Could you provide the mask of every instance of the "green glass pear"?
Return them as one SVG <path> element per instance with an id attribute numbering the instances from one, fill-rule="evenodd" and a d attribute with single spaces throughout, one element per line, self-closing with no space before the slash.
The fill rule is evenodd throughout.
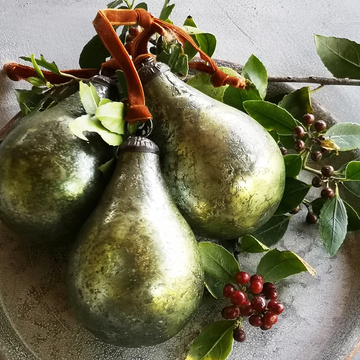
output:
<path id="1" fill-rule="evenodd" d="M 146 103 L 155 121 L 150 137 L 160 148 L 160 161 L 164 178 L 179 209 L 195 233 L 202 236 L 224 240 L 236 238 L 244 234 L 252 232 L 263 224 L 273 215 L 279 204 L 283 194 L 285 181 L 285 166 L 279 147 L 267 131 L 247 114 L 211 98 L 186 84 L 171 72 L 166 65 L 149 60 L 139 65 L 138 72 L 143 85 Z"/>
<path id="2" fill-rule="evenodd" d="M 183 328 L 199 304 L 203 291 L 204 278 L 198 246 L 192 231 L 178 210 L 170 195 L 161 175 L 158 154 L 158 147 L 150 140 L 140 137 L 132 137 L 121 146 L 115 171 L 98 205 L 81 230 L 69 257 L 68 288 L 70 303 L 80 321 L 96 336 L 106 342 L 125 347 L 138 347 L 154 345 L 168 340 Z"/>
<path id="3" fill-rule="evenodd" d="M 31 113 L 23 118 L 20 123 L 6 136 L 0 146 L 0 220 L 7 226 L 19 234 L 25 239 L 34 243 L 64 243 L 74 240 L 78 231 L 99 200 L 105 186 L 105 179 L 98 167 L 103 164 L 114 156 L 114 148 L 108 145 L 97 136 L 91 134 L 88 141 L 82 140 L 74 135 L 69 128 L 69 123 L 79 116 L 85 114 L 77 91 L 54 106 L 42 112 Z M 97 76 L 90 80 L 97 90 L 100 98 L 110 97 L 111 88 L 109 78 Z"/>

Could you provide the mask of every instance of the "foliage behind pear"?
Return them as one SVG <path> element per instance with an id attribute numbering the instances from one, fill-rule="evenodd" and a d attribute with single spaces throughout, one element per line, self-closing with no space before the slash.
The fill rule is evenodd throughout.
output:
<path id="1" fill-rule="evenodd" d="M 11 131 L 1 144 L 0 149 L 0 220 L 27 240 L 38 243 L 68 242 L 74 238 L 81 226 L 95 206 L 104 189 L 105 183 L 104 177 L 98 167 L 113 157 L 113 148 L 96 136 L 90 136 L 88 141 L 81 140 L 73 134 L 69 128 L 69 123 L 84 113 L 78 93 L 77 91 L 56 105 L 42 112 L 34 112 L 24 117 L 19 125 Z M 93 82 L 100 97 L 110 96 L 109 82 L 102 77 L 95 77 Z"/>
<path id="2" fill-rule="evenodd" d="M 253 231 L 266 222 L 274 213 L 283 195 L 285 176 L 284 162 L 278 146 L 266 130 L 246 114 L 236 109 L 219 102 L 190 87 L 169 71 L 163 64 L 147 62 L 139 68 L 139 74 L 143 84 L 147 104 L 154 118 L 154 129 L 151 137 L 160 147 L 162 169 L 165 179 L 182 214 L 196 233 L 206 237 L 222 239 L 231 239 Z"/>
<path id="3" fill-rule="evenodd" d="M 157 146 L 148 139 L 137 137 L 130 139 L 121 146 L 116 169 L 96 209 L 89 218 L 80 232 L 69 260 L 68 286 L 70 303 L 81 322 L 93 333 L 103 341 L 126 347 L 137 347 L 154 345 L 170 338 L 182 329 L 198 306 L 202 296 L 204 285 L 203 271 L 197 242 L 189 226 L 179 212 L 163 180 L 160 170 Z"/>

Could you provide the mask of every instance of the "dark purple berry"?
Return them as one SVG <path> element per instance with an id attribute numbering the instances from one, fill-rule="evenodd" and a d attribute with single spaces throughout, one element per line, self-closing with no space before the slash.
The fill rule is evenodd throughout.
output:
<path id="1" fill-rule="evenodd" d="M 327 126 L 325 122 L 326 121 L 320 120 L 319 120 L 314 123 L 314 127 L 317 132 L 320 132 L 325 130 Z"/>
<path id="2" fill-rule="evenodd" d="M 296 214 L 301 210 L 301 206 L 299 205 L 291 211 L 290 210 L 290 214 Z"/>
<path id="3" fill-rule="evenodd" d="M 229 305 L 231 306 L 224 307 L 222 310 L 221 314 L 223 318 L 228 320 L 230 319 L 234 319 L 238 318 L 240 314 L 240 310 L 237 306 L 233 305 Z"/>
<path id="4" fill-rule="evenodd" d="M 303 127 L 301 126 L 296 126 L 293 130 L 292 134 L 293 134 L 294 137 L 300 139 L 304 137 L 305 133 L 305 131 Z"/>
<path id="5" fill-rule="evenodd" d="M 318 215 L 316 213 L 308 212 L 308 213 L 306 217 L 306 222 L 309 224 L 315 224 L 318 220 Z"/>
<path id="6" fill-rule="evenodd" d="M 233 286 L 235 285 L 230 284 L 226 284 L 223 289 L 223 293 L 224 297 L 228 298 L 232 298 L 231 297 L 236 290 L 237 289 Z"/>
<path id="7" fill-rule="evenodd" d="M 246 334 L 243 328 L 235 328 L 233 331 L 233 336 L 234 340 L 240 342 L 244 342 L 246 339 Z"/>
<path id="8" fill-rule="evenodd" d="M 256 311 L 261 311 L 265 310 L 266 306 L 266 301 L 264 297 L 260 296 L 255 296 L 251 301 L 252 308 Z"/>
<path id="9" fill-rule="evenodd" d="M 305 142 L 302 140 L 296 140 L 294 146 L 294 150 L 297 150 L 295 151 L 300 152 L 305 149 Z"/>
<path id="10" fill-rule="evenodd" d="M 320 151 L 313 151 L 311 154 L 311 159 L 315 162 L 319 162 L 321 160 L 322 156 L 322 152 Z"/>
<path id="11" fill-rule="evenodd" d="M 263 284 L 263 291 L 265 294 L 271 289 L 275 289 L 275 287 L 273 283 L 267 282 Z"/>
<path id="12" fill-rule="evenodd" d="M 249 318 L 249 322 L 252 326 L 256 327 L 260 327 L 262 325 L 263 321 L 262 322 L 262 317 L 258 315 L 251 315 Z"/>
<path id="13" fill-rule="evenodd" d="M 312 180 L 312 184 L 313 186 L 319 188 L 320 186 L 321 188 L 323 184 L 323 180 L 318 176 L 315 176 Z"/>
<path id="14" fill-rule="evenodd" d="M 263 323 L 260 327 L 262 330 L 267 330 L 271 329 L 272 325 L 268 325 Z"/>
<path id="15" fill-rule="evenodd" d="M 253 314 L 254 310 L 252 307 L 251 302 L 247 301 L 240 306 L 240 314 L 243 316 L 249 316 Z"/>
<path id="16" fill-rule="evenodd" d="M 329 200 L 327 199 L 332 199 L 335 195 L 335 193 L 333 189 L 328 187 L 326 188 L 324 188 L 321 192 L 321 197 L 324 199 Z"/>
<path id="17" fill-rule="evenodd" d="M 281 150 L 282 155 L 286 155 L 287 153 L 287 149 L 284 147 L 280 147 L 280 152 Z"/>
<path id="18" fill-rule="evenodd" d="M 309 113 L 303 116 L 303 120 L 304 124 L 309 125 L 313 124 L 315 120 L 315 116 L 313 114 Z"/>
<path id="19" fill-rule="evenodd" d="M 331 177 L 334 173 L 334 168 L 330 165 L 326 165 L 322 167 L 321 172 L 323 176 L 327 177 Z"/>

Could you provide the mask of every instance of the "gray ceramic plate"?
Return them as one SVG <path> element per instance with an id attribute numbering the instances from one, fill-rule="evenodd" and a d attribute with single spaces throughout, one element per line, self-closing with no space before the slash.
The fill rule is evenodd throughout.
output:
<path id="1" fill-rule="evenodd" d="M 220 319 L 221 302 L 214 300 L 206 293 L 202 305 L 186 328 L 171 340 L 155 347 L 140 349 L 127 349 L 103 344 L 84 329 L 76 320 L 67 301 L 64 279 L 66 268 L 67 248 L 53 250 L 42 247 L 31 247 L 18 239 L 0 223 L 0 360 L 75 360 L 79 359 L 96 360 L 184 360 L 191 342 L 206 324 Z M 357 312 L 360 307 L 360 243 L 356 238 L 359 234 L 350 235 L 336 257 L 329 259 L 319 239 L 316 226 L 308 226 L 304 221 L 306 213 L 302 210 L 290 223 L 290 229 L 280 246 L 296 252 L 316 269 L 317 275 L 313 277 L 305 273 L 294 276 L 279 284 L 280 299 L 286 305 L 286 310 L 272 330 L 262 331 L 245 324 L 247 332 L 247 342 L 234 344 L 234 350 L 229 359 L 259 360 L 263 359 L 272 360 L 350 360 L 360 346 L 360 317 Z M 239 257 L 242 268 L 254 273 L 259 256 L 252 254 Z M 329 117 L 317 108 L 317 113 Z"/>

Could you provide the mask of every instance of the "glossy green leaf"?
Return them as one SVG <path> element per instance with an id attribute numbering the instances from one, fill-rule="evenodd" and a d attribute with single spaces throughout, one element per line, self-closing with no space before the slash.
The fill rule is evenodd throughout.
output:
<path id="1" fill-rule="evenodd" d="M 360 125 L 353 123 L 337 123 L 331 127 L 324 133 L 325 139 L 329 139 L 333 141 L 338 147 L 338 151 L 346 151 L 356 149 L 360 147 Z"/>
<path id="2" fill-rule="evenodd" d="M 315 35 L 315 43 L 317 52 L 323 63 L 327 68 L 335 77 L 342 78 L 360 79 L 360 44 L 345 38 L 328 37 L 319 35 Z"/>
<path id="3" fill-rule="evenodd" d="M 80 55 L 79 60 L 79 64 L 82 69 L 90 68 L 94 68 L 98 69 L 101 68 L 101 64 L 105 62 L 110 56 L 109 52 L 103 44 L 100 39 L 98 35 L 95 35 L 83 48 Z"/>
<path id="4" fill-rule="evenodd" d="M 199 245 L 200 253 L 205 275 L 205 284 L 210 293 L 216 298 L 223 298 L 223 288 L 226 283 L 231 283 L 236 281 L 235 277 L 236 273 L 240 271 L 239 265 L 233 255 L 222 246 L 208 242 L 201 242 Z"/>
<path id="5" fill-rule="evenodd" d="M 284 194 L 279 206 L 274 215 L 279 215 L 289 213 L 299 205 L 303 200 L 307 194 L 311 186 L 311 185 L 294 178 L 288 177 L 286 178 Z"/>
<path id="6" fill-rule="evenodd" d="M 297 177 L 302 169 L 302 165 L 303 165 L 301 156 L 296 154 L 288 154 L 290 155 L 286 155 L 282 158 L 284 158 L 286 172 L 286 176 L 289 177 L 293 177 L 293 178 Z"/>
<path id="7" fill-rule="evenodd" d="M 133 8 L 136 9 L 141 9 L 139 8 L 146 10 L 148 10 L 148 6 L 147 3 L 143 2 L 139 3 Z"/>
<path id="8" fill-rule="evenodd" d="M 318 198 L 317 198 L 311 202 L 311 207 L 314 213 L 317 213 L 315 214 L 320 215 L 320 212 L 322 208 L 326 201 L 326 200 L 320 197 Z"/>
<path id="9" fill-rule="evenodd" d="M 347 232 L 351 232 L 360 230 L 360 217 L 356 210 L 347 202 L 343 200 L 346 209 L 348 221 L 347 228 Z"/>
<path id="10" fill-rule="evenodd" d="M 343 182 L 342 186 L 347 190 L 357 197 L 360 197 L 360 181 L 350 181 L 348 182 Z"/>
<path id="11" fill-rule="evenodd" d="M 79 93 L 82 104 L 87 114 L 94 115 L 96 111 L 96 109 L 100 101 L 99 97 L 94 87 L 90 82 L 89 86 L 81 81 L 79 83 Z"/>
<path id="12" fill-rule="evenodd" d="M 345 174 L 345 178 L 346 180 L 355 181 L 360 181 L 360 161 L 352 161 L 347 164 Z"/>
<path id="13" fill-rule="evenodd" d="M 122 142 L 122 136 L 111 132 L 104 127 L 97 119 L 89 114 L 81 116 L 72 121 L 69 125 L 70 130 L 77 136 L 83 140 L 88 141 L 87 137 L 84 134 L 84 132 L 95 132 L 99 134 L 104 141 L 113 146 L 119 146 Z"/>
<path id="14" fill-rule="evenodd" d="M 35 108 L 39 102 L 43 100 L 45 96 L 42 89 L 40 89 L 36 87 L 32 87 L 32 89 L 30 90 L 20 89 L 16 89 L 16 96 L 21 110 L 22 116 L 25 116 Z"/>
<path id="15" fill-rule="evenodd" d="M 281 215 L 277 216 L 272 216 L 267 222 L 254 232 L 251 234 L 263 244 L 267 246 L 271 246 L 275 244 L 281 240 L 286 232 L 291 216 L 285 215 Z"/>
<path id="16" fill-rule="evenodd" d="M 195 35 L 196 38 L 202 51 L 210 57 L 214 54 L 216 47 L 217 41 L 216 43 L 216 38 L 213 34 L 207 33 L 201 33 Z"/>
<path id="17" fill-rule="evenodd" d="M 279 103 L 278 105 L 285 109 L 296 119 L 301 120 L 304 114 L 310 113 L 314 112 L 312 107 L 311 102 L 310 90 L 308 86 L 293 91 L 286 95 L 284 97 Z"/>
<path id="18" fill-rule="evenodd" d="M 229 85 L 218 87 L 213 86 L 210 80 L 210 75 L 203 73 L 198 73 L 187 81 L 187 84 L 195 88 L 205 94 L 223 103 L 223 97 L 225 92 Z M 227 74 L 233 76 L 238 76 L 237 72 L 229 68 L 225 67 L 220 67 L 220 69 Z"/>
<path id="19" fill-rule="evenodd" d="M 228 105 L 238 109 L 244 112 L 246 111 L 243 105 L 245 101 L 252 100 L 257 100 L 261 101 L 261 97 L 258 90 L 253 84 L 249 83 L 246 89 L 235 88 L 231 86 L 227 87 L 224 93 L 223 98 L 223 102 Z"/>
<path id="20" fill-rule="evenodd" d="M 163 7 L 160 14 L 159 19 L 165 21 L 169 18 L 172 12 L 175 5 L 176 4 L 169 5 L 170 0 L 165 0 Z"/>
<path id="21" fill-rule="evenodd" d="M 344 203 L 340 197 L 336 194 L 334 198 L 326 201 L 322 208 L 320 212 L 319 223 L 319 231 L 326 250 L 330 257 L 335 255 L 342 244 L 346 236 L 348 219 L 347 218 L 347 212 Z"/>
<path id="22" fill-rule="evenodd" d="M 36 77 L 30 77 L 26 79 L 28 80 L 27 81 L 32 85 L 36 87 L 40 87 L 45 85 L 46 81 L 46 79 L 44 84 L 44 80 L 40 78 Z"/>
<path id="23" fill-rule="evenodd" d="M 290 135 L 297 124 L 296 121 L 290 113 L 286 110 L 275 104 L 268 102 L 260 100 L 251 100 L 243 102 L 243 105 L 248 114 L 260 123 L 263 127 L 269 131 L 274 130 L 283 135 Z"/>
<path id="24" fill-rule="evenodd" d="M 292 275 L 302 272 L 308 272 L 312 275 L 316 275 L 316 271 L 305 261 L 293 252 L 289 251 L 280 251 L 277 249 L 273 249 L 266 253 L 261 259 L 257 268 L 257 273 L 263 276 L 265 282 L 275 282 L 285 278 Z"/>
<path id="25" fill-rule="evenodd" d="M 290 135 L 279 135 L 279 140 L 280 144 L 286 148 L 287 149 L 293 149 L 295 144 L 295 140 L 292 134 Z"/>
<path id="26" fill-rule="evenodd" d="M 261 99 L 265 99 L 268 82 L 268 78 L 267 71 L 265 67 L 262 63 L 255 55 L 251 55 L 250 57 L 244 66 L 242 70 L 242 76 L 251 81 L 257 89 Z"/>
<path id="27" fill-rule="evenodd" d="M 198 52 L 187 40 L 184 46 L 184 53 L 188 55 L 188 57 L 189 61 L 195 57 Z M 190 27 L 195 28 L 197 27 L 192 17 L 190 16 L 188 16 L 185 21 L 183 25 L 185 27 Z M 198 46 L 200 46 L 197 40 L 195 35 L 190 35 L 194 41 Z"/>
<path id="28" fill-rule="evenodd" d="M 122 4 L 125 1 L 123 0 L 117 0 L 113 1 L 107 4 L 107 8 L 115 8 Z"/>
<path id="29" fill-rule="evenodd" d="M 193 342 L 189 350 L 185 360 L 224 360 L 228 357 L 232 350 L 233 344 L 233 329 L 237 320 L 222 320 L 208 325 Z"/>
<path id="30" fill-rule="evenodd" d="M 124 117 L 124 104 L 121 102 L 110 102 L 100 103 L 96 110 L 95 114 L 96 118 L 100 120 L 101 123 L 104 127 L 112 132 L 119 134 L 124 134 L 124 128 L 125 124 Z"/>
<path id="31" fill-rule="evenodd" d="M 253 236 L 251 235 L 246 235 L 241 238 L 241 248 L 242 252 L 249 253 L 260 253 L 265 252 L 269 250 L 269 248 Z"/>

